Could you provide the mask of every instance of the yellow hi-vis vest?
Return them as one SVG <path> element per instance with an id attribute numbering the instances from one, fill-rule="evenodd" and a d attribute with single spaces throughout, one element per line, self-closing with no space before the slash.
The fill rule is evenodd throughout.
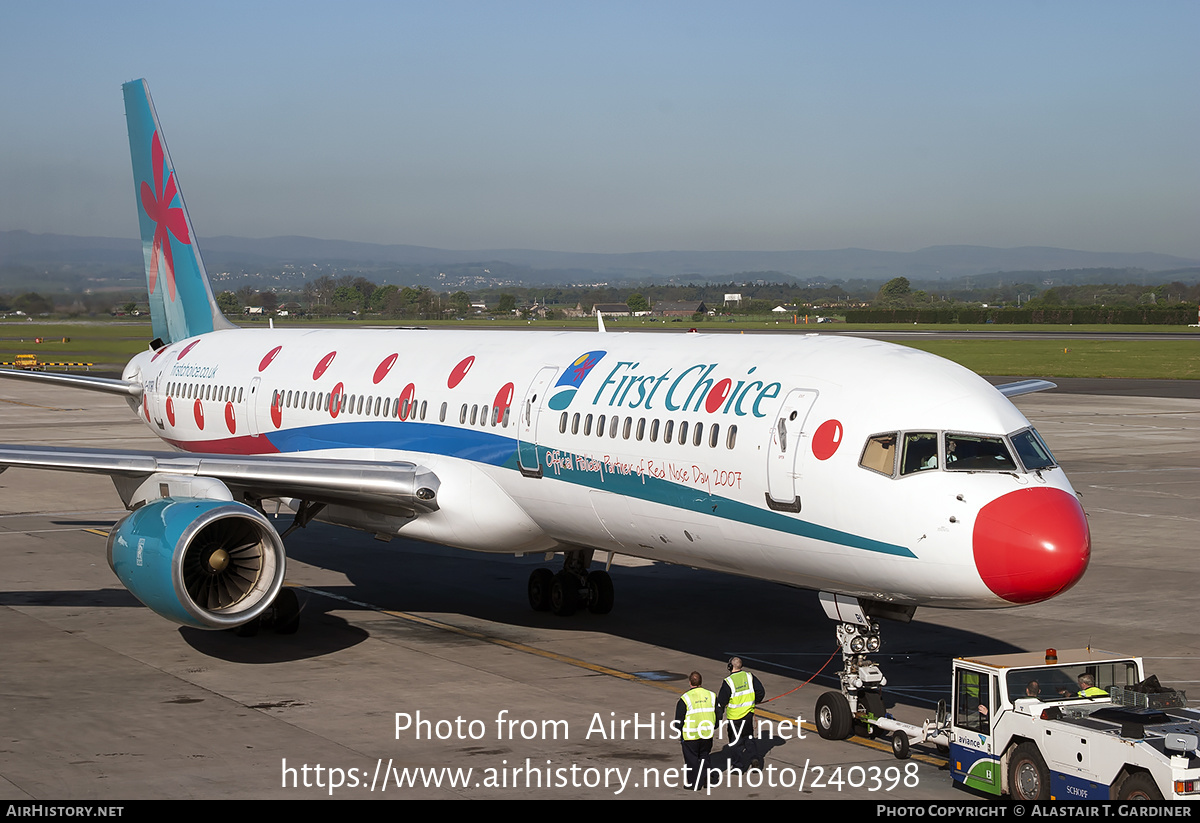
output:
<path id="1" fill-rule="evenodd" d="M 731 693 L 725 716 L 730 720 L 739 720 L 754 710 L 755 706 L 754 681 L 752 675 L 743 671 L 733 672 L 724 682 L 729 685 Z"/>
<path id="2" fill-rule="evenodd" d="M 686 714 L 682 734 L 684 740 L 712 739 L 714 735 L 716 722 L 715 707 L 715 696 L 713 692 L 697 687 L 683 694 L 682 699 L 686 707 Z"/>

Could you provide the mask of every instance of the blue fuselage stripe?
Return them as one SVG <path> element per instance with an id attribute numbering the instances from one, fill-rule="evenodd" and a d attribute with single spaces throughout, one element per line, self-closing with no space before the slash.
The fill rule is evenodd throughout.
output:
<path id="1" fill-rule="evenodd" d="M 556 471 L 545 463 L 546 448 L 538 446 L 546 479 L 602 490 L 702 515 L 712 516 L 801 537 L 893 556 L 916 558 L 906 547 L 875 540 L 835 529 L 651 476 L 643 471 L 614 471 L 604 464 L 596 471 Z M 276 431 L 266 436 L 280 452 L 370 448 L 441 455 L 518 471 L 517 439 L 490 432 L 431 423 L 386 421 L 347 421 Z M 562 461 L 578 466 L 582 460 L 579 455 L 555 450 Z M 594 458 L 583 458 L 594 464 Z"/>

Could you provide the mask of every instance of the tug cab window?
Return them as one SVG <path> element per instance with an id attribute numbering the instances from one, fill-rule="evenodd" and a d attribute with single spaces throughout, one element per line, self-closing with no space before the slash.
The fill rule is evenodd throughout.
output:
<path id="1" fill-rule="evenodd" d="M 1005 444 L 1004 438 L 962 434 L 946 434 L 945 441 L 946 469 L 953 471 L 999 471 L 1016 472 L 1017 467 Z"/>
<path id="2" fill-rule="evenodd" d="M 875 435 L 868 440 L 860 460 L 860 466 L 886 475 L 890 477 L 895 473 L 895 461 L 897 433 Z"/>
<path id="3" fill-rule="evenodd" d="M 935 470 L 939 467 L 938 458 L 938 435 L 933 432 L 906 432 L 904 436 L 904 448 L 903 452 L 901 474 L 906 475 L 925 470 Z"/>

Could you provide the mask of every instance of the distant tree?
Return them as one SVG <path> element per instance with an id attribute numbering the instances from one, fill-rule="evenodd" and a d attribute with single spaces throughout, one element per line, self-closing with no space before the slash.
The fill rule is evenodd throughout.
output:
<path id="1" fill-rule="evenodd" d="M 464 315 L 470 312 L 470 296 L 465 292 L 460 290 L 455 292 L 449 296 L 449 304 L 458 315 Z"/>
<path id="2" fill-rule="evenodd" d="M 495 311 L 496 314 L 512 314 L 516 307 L 516 299 L 514 295 L 506 293 L 499 295 L 499 301 Z"/>
<path id="3" fill-rule="evenodd" d="M 238 314 L 240 308 L 240 304 L 236 295 L 233 292 L 225 291 L 218 295 L 216 299 L 217 305 L 222 314 L 229 316 Z"/>
<path id="4" fill-rule="evenodd" d="M 29 292 L 16 297 L 13 301 L 14 308 L 28 315 L 48 314 L 53 310 L 53 306 L 50 300 L 43 296 L 35 292 Z"/>
<path id="5" fill-rule="evenodd" d="M 904 277 L 897 277 L 890 280 L 881 287 L 877 295 L 877 302 L 884 306 L 893 306 L 904 305 L 908 302 L 911 295 L 911 288 L 910 281 Z"/>
<path id="6" fill-rule="evenodd" d="M 625 302 L 632 313 L 646 312 L 650 310 L 650 305 L 646 298 L 640 293 L 632 293 Z"/>

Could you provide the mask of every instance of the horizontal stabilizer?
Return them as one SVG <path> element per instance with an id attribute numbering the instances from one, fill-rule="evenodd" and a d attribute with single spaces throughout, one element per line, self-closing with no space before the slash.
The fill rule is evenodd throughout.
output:
<path id="1" fill-rule="evenodd" d="M 1031 379 L 1029 380 L 1020 381 L 994 386 L 999 391 L 1006 397 L 1013 397 L 1036 392 L 1057 388 L 1057 384 L 1049 381 L 1038 379 Z"/>
<path id="2" fill-rule="evenodd" d="M 65 387 L 75 388 L 137 398 L 143 394 L 143 386 L 139 383 L 125 380 L 75 374 L 56 373 L 11 369 L 0 369 L 0 378 L 12 378 Z"/>

